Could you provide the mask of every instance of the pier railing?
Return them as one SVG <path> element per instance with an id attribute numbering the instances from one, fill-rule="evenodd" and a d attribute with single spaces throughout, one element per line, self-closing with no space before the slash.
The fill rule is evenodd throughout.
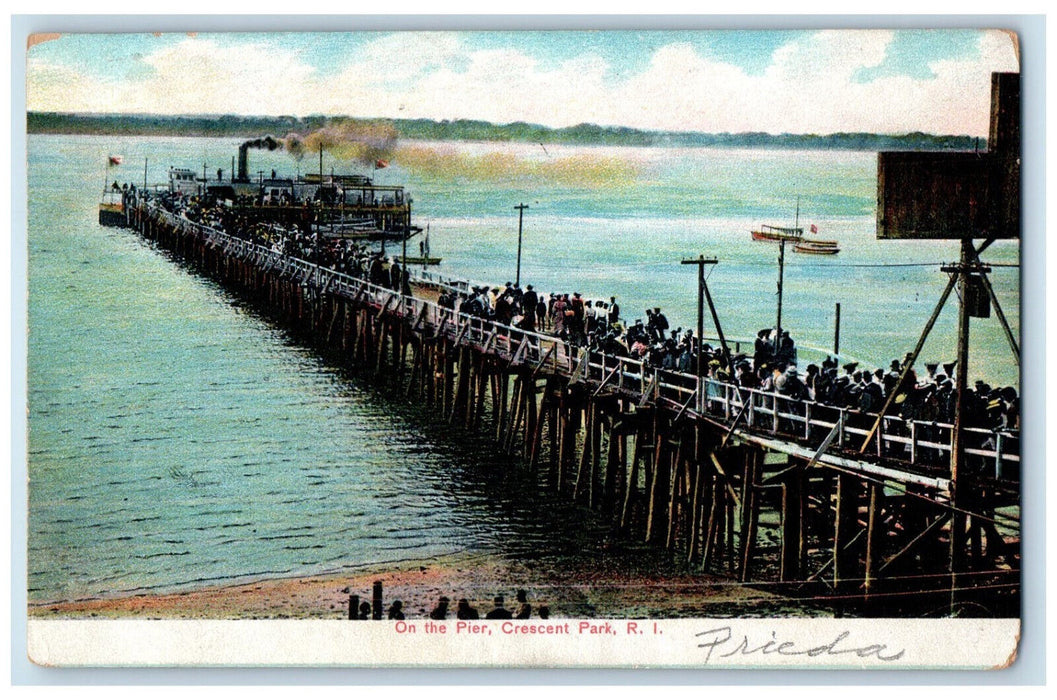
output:
<path id="1" fill-rule="evenodd" d="M 315 295 L 331 294 L 365 303 L 411 323 L 414 328 L 499 356 L 517 365 L 567 376 L 571 383 L 584 382 L 594 394 L 608 391 L 640 404 L 659 402 L 678 410 L 677 416 L 707 416 L 748 434 L 767 435 L 815 448 L 835 432 L 830 444 L 845 452 L 861 452 L 863 458 L 875 458 L 912 466 L 932 474 L 947 473 L 954 426 L 885 415 L 866 449 L 862 446 L 878 414 L 805 400 L 676 371 L 654 368 L 640 360 L 612 355 L 573 345 L 561 338 L 497 323 L 400 292 L 283 253 L 174 214 L 149 201 L 146 210 L 182 233 L 195 233 L 207 245 L 298 282 Z M 968 427 L 962 432 L 968 468 L 998 479 L 1019 479 L 1019 432 Z M 420 281 L 458 288 L 432 275 Z"/>

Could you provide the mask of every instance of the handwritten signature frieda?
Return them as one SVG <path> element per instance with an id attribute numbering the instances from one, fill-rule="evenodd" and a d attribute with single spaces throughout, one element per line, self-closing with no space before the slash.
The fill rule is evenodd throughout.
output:
<path id="1" fill-rule="evenodd" d="M 779 641 L 776 631 L 771 631 L 771 639 L 763 642 L 750 640 L 748 635 L 735 635 L 730 626 L 724 626 L 697 633 L 695 637 L 699 639 L 698 647 L 707 650 L 704 661 L 708 663 L 711 659 L 726 659 L 737 656 L 768 655 L 812 657 L 854 655 L 859 658 L 875 657 L 880 661 L 890 662 L 900 659 L 904 654 L 904 648 L 897 651 L 889 650 L 887 644 L 873 643 L 857 646 L 847 641 L 851 635 L 850 631 L 843 631 L 828 643 L 808 647 L 794 641 Z"/>

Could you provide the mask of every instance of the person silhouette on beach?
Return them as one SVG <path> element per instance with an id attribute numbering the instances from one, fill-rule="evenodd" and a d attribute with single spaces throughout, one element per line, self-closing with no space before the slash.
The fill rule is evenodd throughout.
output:
<path id="1" fill-rule="evenodd" d="M 391 620 L 404 620 L 405 616 L 402 610 L 402 601 L 396 600 L 391 605 L 388 611 L 387 617 Z"/>
<path id="2" fill-rule="evenodd" d="M 531 604 L 527 603 L 527 593 L 522 589 L 518 589 L 516 596 L 518 603 L 518 605 L 513 615 L 514 619 L 529 619 L 532 609 Z"/>
<path id="3" fill-rule="evenodd" d="M 464 620 L 474 620 L 479 619 L 479 614 L 476 608 L 472 607 L 469 603 L 467 599 L 463 598 L 458 601 L 456 615 L 457 619 Z"/>
<path id="4" fill-rule="evenodd" d="M 359 611 L 358 620 L 367 620 L 371 619 L 371 613 L 372 611 L 371 604 L 367 602 L 362 602 L 359 607 Z"/>
<path id="5" fill-rule="evenodd" d="M 448 611 L 449 598 L 442 596 L 439 600 L 437 606 L 430 612 L 429 617 L 430 619 L 439 620 L 446 619 Z"/>
<path id="6" fill-rule="evenodd" d="M 496 596 L 494 599 L 494 609 L 486 614 L 486 619 L 512 619 L 512 612 L 504 607 L 504 600 L 503 596 Z"/>

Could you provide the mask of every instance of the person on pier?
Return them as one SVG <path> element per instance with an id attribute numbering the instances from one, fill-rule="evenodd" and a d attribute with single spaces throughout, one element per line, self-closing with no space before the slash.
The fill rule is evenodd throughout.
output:
<path id="1" fill-rule="evenodd" d="M 753 365 L 759 370 L 767 363 L 773 359 L 772 346 L 769 339 L 770 329 L 763 329 L 758 332 L 754 345 L 754 354 Z"/>
<path id="2" fill-rule="evenodd" d="M 547 327 L 548 304 L 541 295 L 538 301 L 535 309 L 536 319 L 536 324 L 538 328 L 543 329 Z"/>
<path id="3" fill-rule="evenodd" d="M 514 311 L 512 298 L 510 292 L 503 292 L 496 301 L 495 308 L 495 318 L 496 322 L 502 325 L 509 325 L 512 320 Z"/>
<path id="4" fill-rule="evenodd" d="M 539 295 L 533 290 L 533 285 L 529 284 L 523 294 L 521 304 L 523 316 L 521 326 L 525 331 L 536 331 L 537 307 L 539 303 Z"/>
<path id="5" fill-rule="evenodd" d="M 552 303 L 553 330 L 555 335 L 560 338 L 565 339 L 567 333 L 566 328 L 566 310 L 568 312 L 567 295 L 552 295 L 553 305 Z"/>
<path id="6" fill-rule="evenodd" d="M 389 620 L 404 620 L 405 616 L 402 609 L 403 607 L 402 601 L 396 600 L 391 605 L 388 611 L 387 616 Z"/>
<path id="7" fill-rule="evenodd" d="M 658 306 L 651 311 L 648 308 L 646 311 L 648 318 L 647 326 L 654 340 L 660 342 L 664 342 L 666 338 L 666 333 L 669 328 L 669 322 Z"/>
<path id="8" fill-rule="evenodd" d="M 371 284 L 378 286 L 386 286 L 386 273 L 384 268 L 384 264 L 380 255 L 376 254 L 372 260 L 369 269 L 369 280 Z"/>
<path id="9" fill-rule="evenodd" d="M 567 325 L 571 342 L 577 345 L 582 345 L 586 343 L 586 313 L 584 301 L 580 293 L 577 291 L 569 301 L 569 307 L 573 312 L 572 316 L 567 318 Z"/>

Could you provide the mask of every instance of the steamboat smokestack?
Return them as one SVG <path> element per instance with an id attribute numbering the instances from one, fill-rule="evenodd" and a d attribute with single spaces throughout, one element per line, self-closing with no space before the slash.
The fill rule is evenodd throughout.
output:
<path id="1" fill-rule="evenodd" d="M 247 154 L 249 148 L 265 149 L 272 151 L 283 147 L 283 142 L 269 135 L 268 135 L 261 138 L 249 140 L 239 146 L 238 155 L 238 160 L 237 181 L 242 182 L 249 182 Z"/>

